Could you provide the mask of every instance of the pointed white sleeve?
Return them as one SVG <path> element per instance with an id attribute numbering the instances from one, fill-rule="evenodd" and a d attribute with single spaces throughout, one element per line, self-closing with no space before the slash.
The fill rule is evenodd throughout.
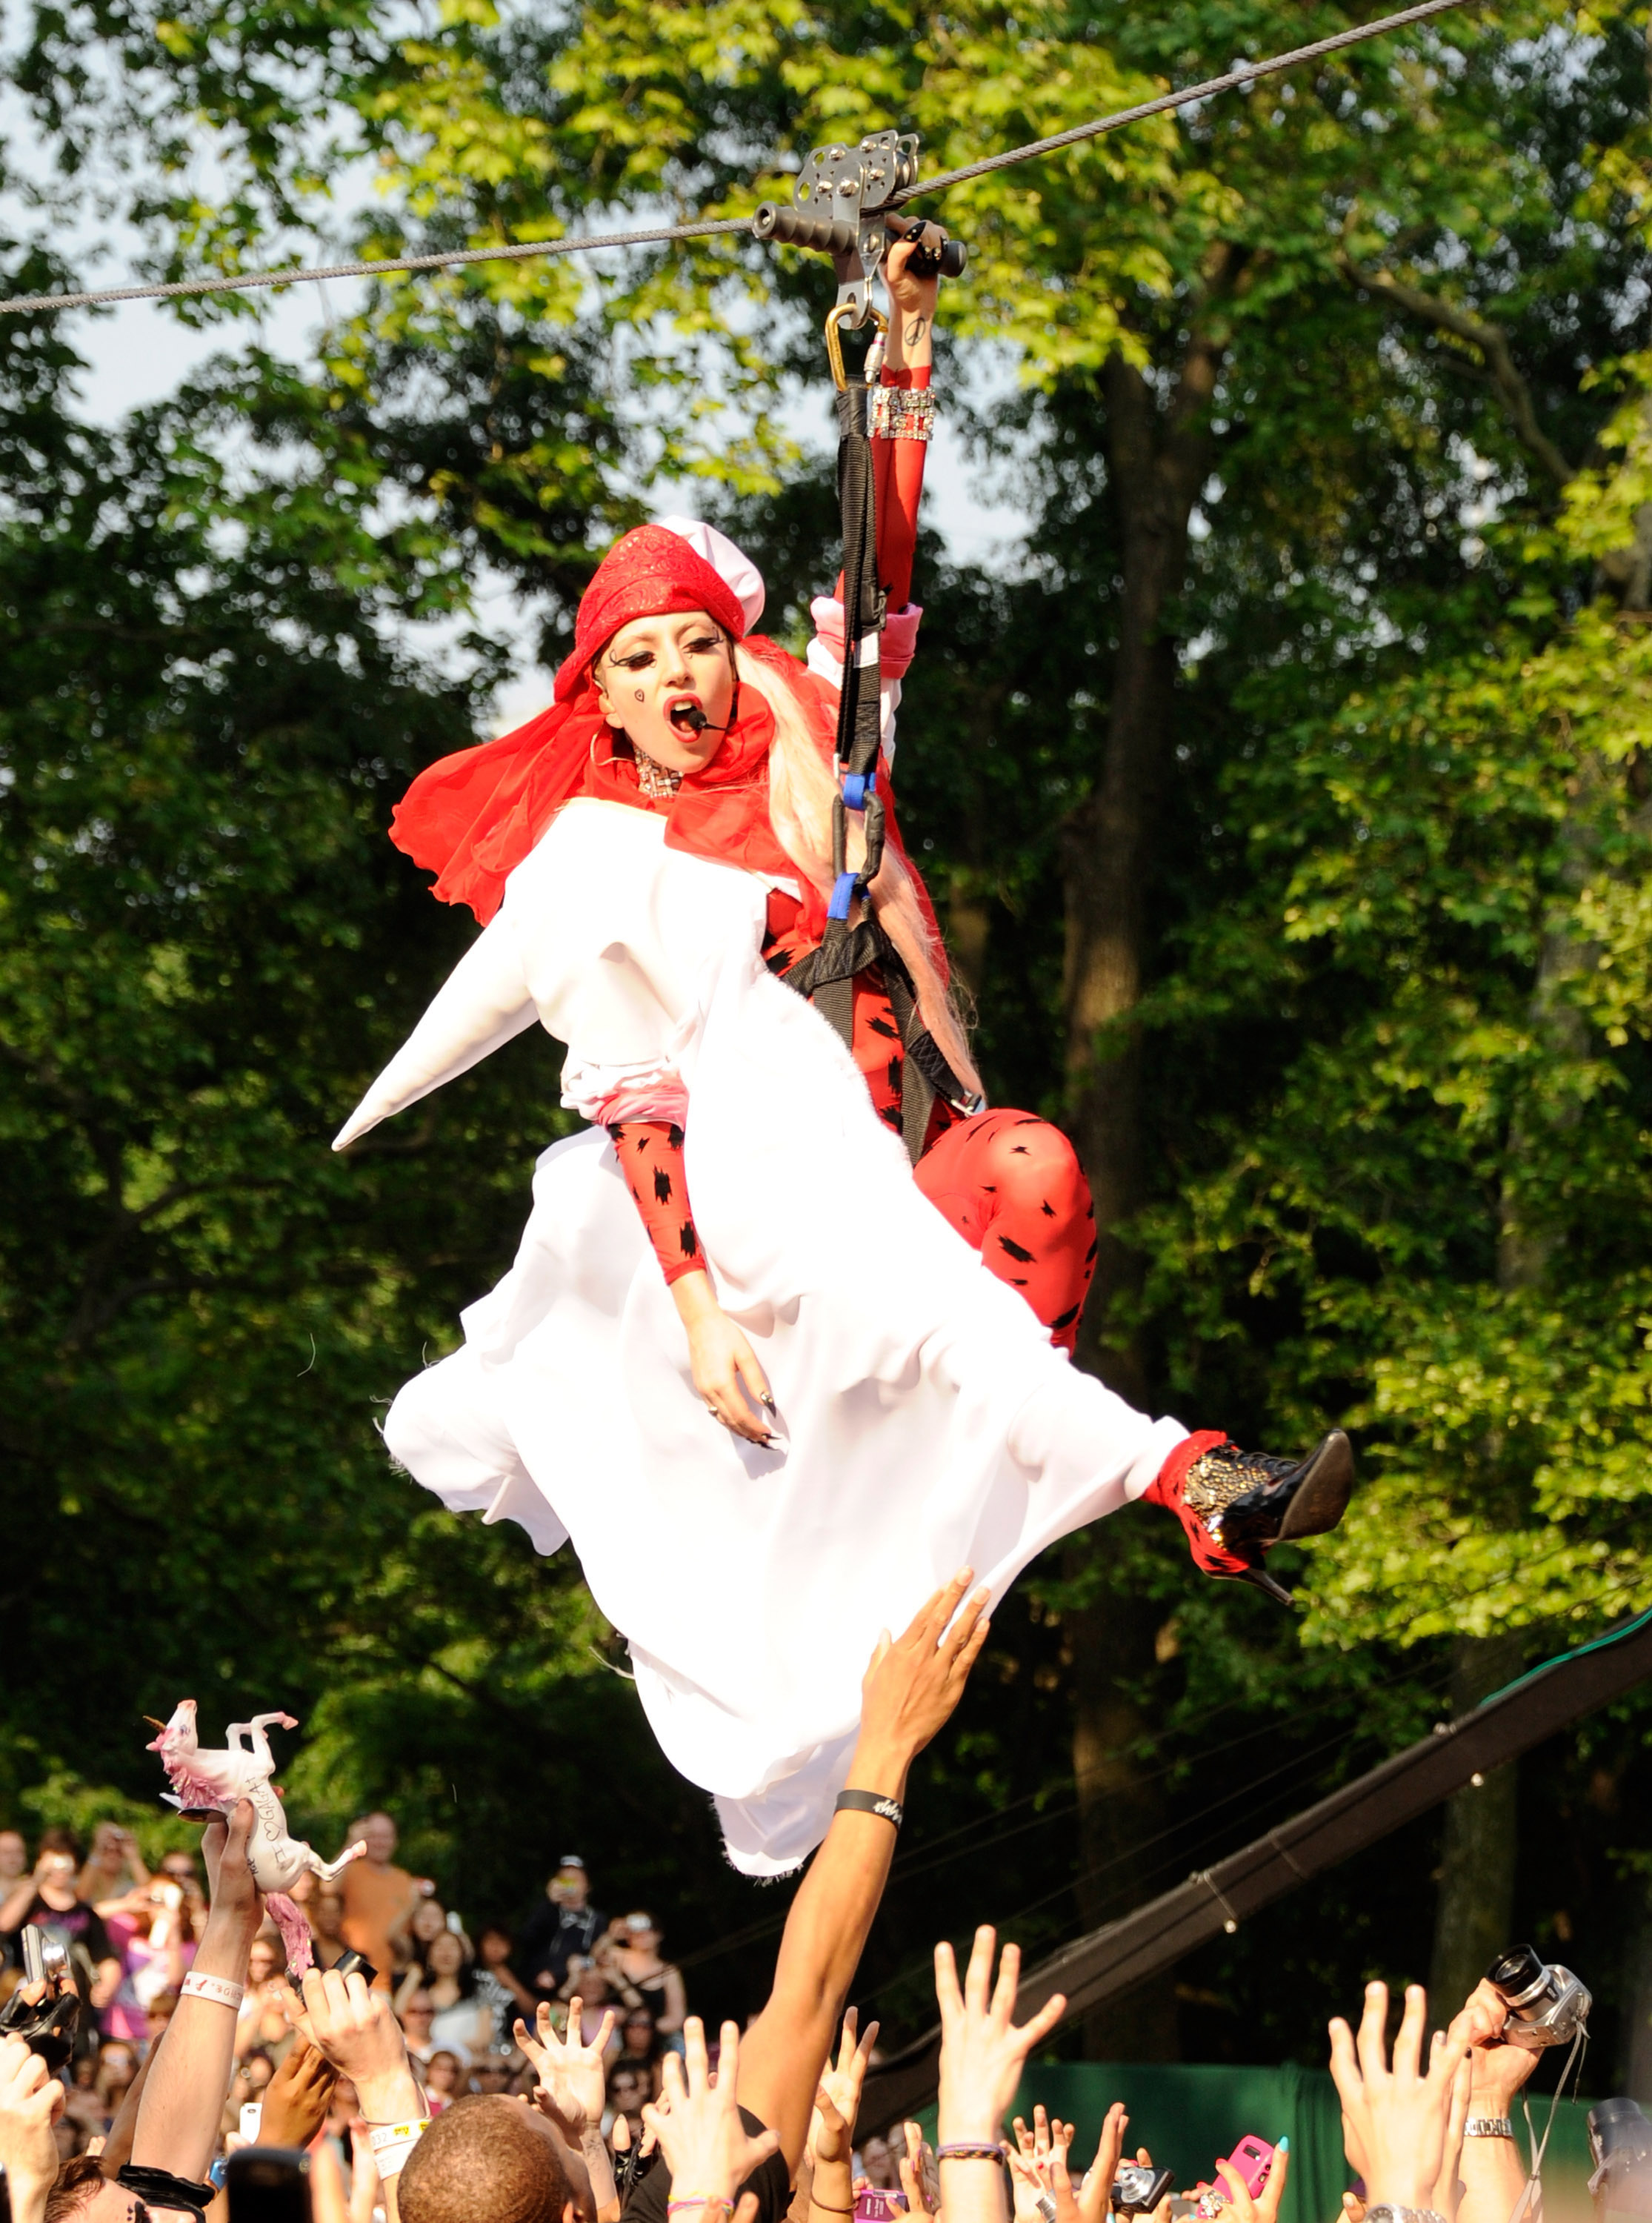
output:
<path id="1" fill-rule="evenodd" d="M 341 1150 L 377 1125 L 467 1071 L 533 1023 L 538 1015 L 526 983 L 517 936 L 502 913 L 483 930 L 437 993 L 416 1030 L 371 1087 L 336 1138 L 332 1149 Z"/>

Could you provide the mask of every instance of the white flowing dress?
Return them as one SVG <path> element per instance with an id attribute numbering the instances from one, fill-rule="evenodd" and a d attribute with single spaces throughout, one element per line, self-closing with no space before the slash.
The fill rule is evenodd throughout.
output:
<path id="1" fill-rule="evenodd" d="M 762 964 L 768 884 L 756 875 L 665 847 L 665 819 L 608 802 L 571 801 L 511 876 L 502 905 L 340 1137 L 339 1146 L 469 1067 L 537 1019 L 568 1047 L 567 1072 L 670 1072 L 688 1087 L 685 1161 L 694 1220 L 719 1302 L 751 1338 L 778 1402 L 777 1443 L 767 1451 L 735 1438 L 709 1414 L 693 1388 L 686 1335 L 604 1129 L 593 1126 L 538 1159 L 531 1215 L 512 1269 L 463 1316 L 464 1344 L 403 1388 L 385 1423 L 391 1454 L 449 1508 L 519 1521 L 545 1553 L 571 1539 L 598 1606 L 627 1639 L 639 1695 L 662 1748 L 682 1774 L 713 1795 L 732 1862 L 757 1876 L 793 1869 L 823 1836 L 857 1735 L 862 1676 L 882 1628 L 900 1629 L 928 1595 L 964 1563 L 998 1596 L 1046 1545 L 1145 1490 L 1184 1430 L 1143 1416 L 1068 1362 L 1018 1294 L 994 1276 L 917 1188 L 901 1144 L 875 1114 L 863 1077 L 830 1024 Z"/>

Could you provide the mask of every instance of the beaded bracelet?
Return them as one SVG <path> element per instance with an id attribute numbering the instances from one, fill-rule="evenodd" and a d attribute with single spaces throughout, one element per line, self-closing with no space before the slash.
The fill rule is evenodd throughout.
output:
<path id="1" fill-rule="evenodd" d="M 668 2215 L 691 2209 L 700 2210 L 710 2207 L 720 2208 L 732 2216 L 736 2204 L 732 2199 L 707 2195 L 694 2195 L 669 2200 L 667 2203 Z"/>
<path id="2" fill-rule="evenodd" d="M 1002 2165 L 1005 2158 L 1002 2147 L 998 2144 L 958 2142 L 941 2144 L 937 2151 L 936 2160 L 989 2160 Z"/>

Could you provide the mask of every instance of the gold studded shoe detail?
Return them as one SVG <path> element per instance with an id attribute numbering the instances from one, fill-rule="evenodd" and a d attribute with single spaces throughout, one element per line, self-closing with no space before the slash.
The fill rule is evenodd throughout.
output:
<path id="1" fill-rule="evenodd" d="M 1287 1605 L 1290 1593 L 1262 1568 L 1263 1554 L 1276 1544 L 1325 1533 L 1338 1524 L 1351 1494 L 1355 1477 L 1351 1446 L 1341 1431 L 1332 1431 L 1301 1461 L 1245 1452 L 1221 1433 L 1209 1432 L 1189 1437 L 1171 1454 L 1145 1496 L 1174 1513 L 1181 1522 L 1196 1564 L 1214 1576 L 1247 1580 Z"/>

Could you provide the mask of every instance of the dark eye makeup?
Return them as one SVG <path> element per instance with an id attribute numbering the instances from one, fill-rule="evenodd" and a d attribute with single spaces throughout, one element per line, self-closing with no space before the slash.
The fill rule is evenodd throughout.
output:
<path id="1" fill-rule="evenodd" d="M 625 654 L 606 658 L 611 666 L 631 671 L 644 671 L 656 661 L 655 652 L 651 649 L 641 648 Z M 697 655 L 716 652 L 723 645 L 721 636 L 707 635 L 696 638 L 687 644 L 687 652 Z"/>

